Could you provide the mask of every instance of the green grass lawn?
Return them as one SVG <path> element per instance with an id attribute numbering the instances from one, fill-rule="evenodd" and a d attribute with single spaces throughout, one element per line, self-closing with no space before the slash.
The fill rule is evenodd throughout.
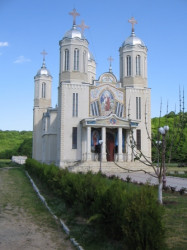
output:
<path id="1" fill-rule="evenodd" d="M 166 212 L 165 213 L 165 220 L 167 228 L 167 244 L 169 249 L 181 250 L 186 249 L 187 249 L 187 195 L 180 195 L 180 194 L 176 192 L 177 193 L 164 193 L 164 200 Z"/>

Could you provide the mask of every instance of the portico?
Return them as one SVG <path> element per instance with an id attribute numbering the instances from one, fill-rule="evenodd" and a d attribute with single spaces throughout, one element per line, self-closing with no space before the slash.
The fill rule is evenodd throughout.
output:
<path id="1" fill-rule="evenodd" d="M 106 117 L 90 118 L 83 119 L 81 122 L 82 124 L 82 128 L 86 133 L 86 138 L 83 153 L 83 161 L 96 161 L 100 159 L 100 156 L 103 162 L 108 161 L 116 161 L 121 162 L 126 161 L 124 162 L 132 161 L 132 157 L 131 155 L 132 151 L 130 145 L 130 135 L 133 130 L 135 130 L 138 125 L 138 121 L 127 120 L 127 119 L 117 117 L 114 113 Z M 99 144 L 99 140 L 102 140 L 102 145 Z"/>

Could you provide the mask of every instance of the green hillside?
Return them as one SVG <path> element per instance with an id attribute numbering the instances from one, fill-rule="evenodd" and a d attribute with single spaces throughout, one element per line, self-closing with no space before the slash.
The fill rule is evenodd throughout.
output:
<path id="1" fill-rule="evenodd" d="M 32 153 L 32 131 L 4 131 L 0 130 L 0 159 L 9 159 L 13 156 L 11 155 L 27 155 L 25 156 L 31 157 Z"/>

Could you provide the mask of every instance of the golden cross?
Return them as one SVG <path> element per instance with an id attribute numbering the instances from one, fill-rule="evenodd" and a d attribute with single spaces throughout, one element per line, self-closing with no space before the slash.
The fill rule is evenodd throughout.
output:
<path id="1" fill-rule="evenodd" d="M 134 32 L 134 24 L 137 24 L 137 22 L 134 18 L 133 16 L 132 18 L 127 21 L 132 24 L 132 32 Z"/>
<path id="2" fill-rule="evenodd" d="M 111 63 L 114 59 L 110 56 L 107 60 L 110 61 L 110 66 L 111 68 Z"/>
<path id="3" fill-rule="evenodd" d="M 43 61 L 45 61 L 45 57 L 48 53 L 44 50 L 39 54 L 42 54 L 43 56 Z"/>
<path id="4" fill-rule="evenodd" d="M 82 34 L 83 34 L 85 29 L 87 28 L 88 30 L 89 26 L 85 25 L 85 23 L 83 19 L 80 25 L 76 25 L 81 28 Z"/>
<path id="5" fill-rule="evenodd" d="M 76 25 L 76 17 L 81 15 L 77 12 L 76 11 L 75 7 L 72 12 L 71 12 L 68 14 L 73 16 L 73 25 Z"/>

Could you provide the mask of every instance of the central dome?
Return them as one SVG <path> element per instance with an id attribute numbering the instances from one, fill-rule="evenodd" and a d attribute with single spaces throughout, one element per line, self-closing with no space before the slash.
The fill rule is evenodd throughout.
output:
<path id="1" fill-rule="evenodd" d="M 76 25 L 73 25 L 72 29 L 66 32 L 63 38 L 67 38 L 71 39 L 76 38 L 85 39 L 84 35 L 76 28 Z"/>
<path id="2" fill-rule="evenodd" d="M 128 37 L 124 42 L 122 46 L 129 45 L 133 46 L 134 45 L 138 45 L 145 46 L 144 42 L 139 38 L 137 37 L 136 36 L 134 32 L 133 33 L 132 31 L 131 36 Z"/>

